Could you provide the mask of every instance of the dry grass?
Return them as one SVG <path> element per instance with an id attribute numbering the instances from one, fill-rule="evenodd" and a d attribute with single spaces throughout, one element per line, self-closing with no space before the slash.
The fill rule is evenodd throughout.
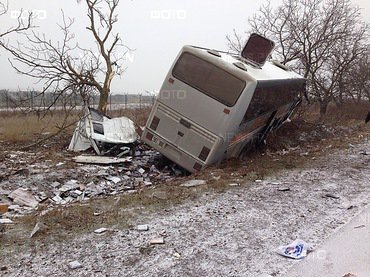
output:
<path id="1" fill-rule="evenodd" d="M 61 126 L 75 122 L 78 116 L 75 114 L 68 115 L 68 117 L 64 114 L 60 112 L 54 113 L 49 113 L 42 117 L 34 113 L 9 112 L 5 113 L 4 112 L 0 114 L 0 140 L 5 141 L 11 143 L 25 143 L 34 141 L 39 137 L 45 136 L 57 132 Z M 71 131 L 71 128 L 66 130 L 67 131 Z"/>
<path id="2" fill-rule="evenodd" d="M 302 105 L 298 107 L 295 113 L 295 118 L 296 118 L 310 122 L 315 123 L 319 121 L 328 122 L 344 122 L 350 120 L 360 120 L 364 121 L 368 112 L 370 111 L 370 101 L 362 101 L 358 102 L 348 101 L 339 106 L 334 103 L 330 103 L 328 107 L 326 115 L 322 118 L 320 118 L 319 104 L 315 103 L 308 105 Z"/>
<path id="3" fill-rule="evenodd" d="M 114 111 L 113 111 L 111 115 L 112 117 L 116 117 L 125 116 L 129 118 L 139 126 L 145 126 L 146 122 L 151 110 L 151 106 L 149 107 L 144 107 L 140 109 L 125 109 Z"/>
<path id="4" fill-rule="evenodd" d="M 357 120 L 364 121 L 368 112 L 370 111 L 370 101 L 362 101 L 360 102 L 348 102 L 343 104 L 342 106 L 338 107 L 334 105 L 330 105 L 328 109 L 327 113 L 324 120 L 340 121 L 353 120 Z"/>

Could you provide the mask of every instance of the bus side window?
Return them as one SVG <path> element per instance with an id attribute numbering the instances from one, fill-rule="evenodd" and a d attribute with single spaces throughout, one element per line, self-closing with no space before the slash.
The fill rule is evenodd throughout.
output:
<path id="1" fill-rule="evenodd" d="M 259 87 L 261 88 L 256 88 L 251 101 L 245 114 L 243 118 L 242 123 L 244 123 L 250 120 L 254 119 L 273 108 L 272 102 L 268 99 L 275 93 L 270 89 L 263 88 Z"/>
<path id="2" fill-rule="evenodd" d="M 272 112 L 277 110 L 281 107 L 290 103 L 294 102 L 298 96 L 301 89 L 301 84 L 298 82 L 293 82 L 277 84 L 275 85 L 270 84 L 266 86 L 261 85 L 256 88 L 246 112 L 241 123 L 242 125 L 246 122 L 254 119 L 268 112 Z"/>

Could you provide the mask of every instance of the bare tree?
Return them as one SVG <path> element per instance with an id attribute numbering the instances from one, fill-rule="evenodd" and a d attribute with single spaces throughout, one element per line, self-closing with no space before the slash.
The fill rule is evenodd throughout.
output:
<path id="1" fill-rule="evenodd" d="M 273 40 L 278 44 L 274 56 L 284 64 L 288 64 L 301 73 L 308 80 L 308 95 L 305 96 L 308 102 L 312 98 L 320 103 L 320 111 L 321 115 L 325 114 L 329 103 L 337 97 L 344 98 L 348 91 L 348 85 L 344 91 L 340 86 L 350 68 L 366 51 L 368 35 L 368 26 L 361 21 L 359 9 L 351 5 L 350 0 L 286 0 L 278 8 L 272 8 L 271 3 L 267 2 L 249 21 L 251 27 L 251 31 L 260 33 Z M 231 49 L 240 44 L 239 38 L 227 37 L 228 42 Z"/>
<path id="2" fill-rule="evenodd" d="M 367 53 L 365 53 L 358 59 L 356 61 L 349 69 L 343 77 L 342 84 L 343 89 L 347 91 L 347 96 L 351 98 L 354 101 L 359 102 L 363 100 L 370 101 L 370 48 Z M 339 103 L 342 99 L 338 99 Z"/>
<path id="3" fill-rule="evenodd" d="M 25 21 L 22 17 L 23 12 L 21 11 L 19 16 L 17 18 L 17 24 L 5 30 L 0 30 L 0 47 L 1 47 L 5 45 L 4 38 L 9 35 L 13 33 L 19 33 L 23 31 L 27 30 L 33 27 L 32 25 L 33 17 L 32 13 L 27 13 L 27 17 Z M 3 16 L 7 15 L 7 14 L 9 10 L 8 2 L 2 1 L 0 1 L 0 17 Z"/>
<path id="4" fill-rule="evenodd" d="M 119 75 L 125 70 L 122 66 L 124 57 L 129 49 L 121 43 L 120 34 L 114 33 L 113 28 L 118 21 L 116 10 L 120 0 L 85 0 L 89 22 L 87 28 L 90 32 L 92 36 L 92 40 L 96 45 L 96 49 L 81 46 L 75 39 L 75 35 L 71 32 L 71 28 L 74 23 L 74 19 L 67 18 L 62 11 L 62 23 L 58 26 L 64 38 L 60 41 L 54 42 L 47 38 L 45 34 L 40 34 L 34 31 L 25 35 L 26 37 L 26 43 L 18 42 L 16 46 L 4 46 L 13 55 L 13 59 L 10 62 L 14 69 L 18 72 L 37 79 L 45 87 L 41 93 L 52 92 L 57 95 L 55 101 L 66 95 L 79 93 L 84 100 L 93 92 L 98 92 L 99 96 L 99 102 L 98 109 L 104 113 L 106 112 L 109 95 L 111 91 L 111 83 L 114 76 Z M 124 51 L 119 52 L 119 49 L 124 49 Z"/>

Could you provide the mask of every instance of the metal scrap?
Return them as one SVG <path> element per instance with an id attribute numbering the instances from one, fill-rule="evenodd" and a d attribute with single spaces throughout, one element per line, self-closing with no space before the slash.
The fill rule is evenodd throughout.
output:
<path id="1" fill-rule="evenodd" d="M 92 147 L 97 155 L 111 155 L 119 157 L 129 153 L 133 154 L 135 150 L 134 145 L 138 138 L 138 134 L 136 132 L 134 122 L 127 117 L 111 118 L 92 108 L 86 108 L 85 116 L 78 122 L 70 143 L 68 150 L 77 152 L 80 151 L 84 151 Z"/>

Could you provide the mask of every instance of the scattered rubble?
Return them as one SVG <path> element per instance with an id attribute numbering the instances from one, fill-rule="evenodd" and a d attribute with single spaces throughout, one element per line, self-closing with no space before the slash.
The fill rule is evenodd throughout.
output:
<path id="1" fill-rule="evenodd" d="M 70 163 L 67 158 L 65 163 L 61 164 L 58 160 L 54 162 L 44 159 L 42 153 L 33 153 L 17 151 L 4 151 L 7 158 L 1 166 L 2 172 L 10 176 L 0 180 L 0 214 L 5 214 L 10 218 L 15 215 L 31 213 L 41 203 L 48 205 L 64 205 L 78 201 L 86 201 L 93 197 L 108 195 L 114 195 L 122 193 L 134 193 L 143 188 L 170 181 L 176 177 L 172 165 L 157 152 L 149 149 L 144 146 L 138 146 L 134 157 L 111 158 L 102 156 L 91 156 L 95 159 L 106 159 L 110 161 L 106 164 L 85 164 L 73 165 L 73 170 L 69 169 Z M 26 179 L 23 175 L 8 173 L 18 171 L 16 167 L 20 165 L 30 173 Z M 111 163 L 113 158 L 117 163 Z"/>

